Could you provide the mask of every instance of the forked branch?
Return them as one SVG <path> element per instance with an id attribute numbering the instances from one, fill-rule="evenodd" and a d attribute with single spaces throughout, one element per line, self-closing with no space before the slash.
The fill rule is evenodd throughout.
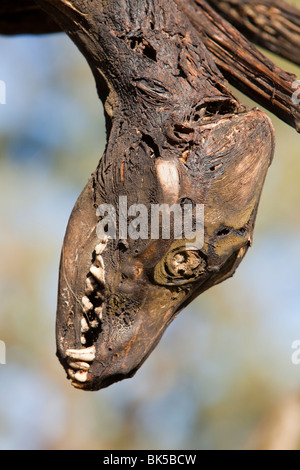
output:
<path id="1" fill-rule="evenodd" d="M 293 102 L 292 98 L 295 90 L 293 86 L 297 76 L 288 73 L 277 67 L 274 63 L 261 53 L 234 27 L 213 10 L 205 0 L 175 0 L 187 16 L 200 34 L 204 43 L 213 56 L 216 63 L 230 83 L 290 125 L 300 132 L 300 105 Z"/>

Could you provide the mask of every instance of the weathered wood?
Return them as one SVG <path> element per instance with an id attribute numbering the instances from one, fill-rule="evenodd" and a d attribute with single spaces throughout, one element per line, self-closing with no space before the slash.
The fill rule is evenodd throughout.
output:
<path id="1" fill-rule="evenodd" d="M 236 29 L 219 15 L 204 0 L 177 0 L 177 3 L 200 33 L 203 41 L 228 81 L 240 90 L 300 132 L 300 107 L 291 100 L 294 92 L 293 84 L 296 80 L 296 76 L 283 71 L 259 51 Z"/>
<path id="2" fill-rule="evenodd" d="M 249 39 L 257 44 L 294 63 L 300 65 L 300 10 L 282 0 L 208 0 L 209 4 Z"/>
<path id="3" fill-rule="evenodd" d="M 293 87 L 296 77 L 283 71 L 247 41 L 246 37 L 260 45 L 298 64 L 300 60 L 299 48 L 300 44 L 300 10 L 280 0 L 208 0 L 181 0 L 177 2 L 201 34 L 204 42 L 228 81 L 240 90 L 290 125 L 299 131 L 300 113 L 299 106 L 292 102 L 291 97 L 295 91 Z M 8 0 L 3 0 L 0 9 L 0 34 L 18 34 L 31 33 L 38 34 L 62 31 L 62 26 L 58 26 L 56 17 L 51 18 L 47 13 L 43 12 L 35 0 L 16 0 L 12 3 Z M 228 19 L 230 23 L 221 18 L 223 17 Z"/>

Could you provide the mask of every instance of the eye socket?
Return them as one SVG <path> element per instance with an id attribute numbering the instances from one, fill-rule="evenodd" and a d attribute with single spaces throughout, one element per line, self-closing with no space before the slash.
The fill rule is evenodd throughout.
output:
<path id="1" fill-rule="evenodd" d="M 216 234 L 217 237 L 220 238 L 225 237 L 231 233 L 233 233 L 237 234 L 241 236 L 244 236 L 247 230 L 247 228 L 248 227 L 244 226 L 240 228 L 235 230 L 231 228 L 227 227 L 224 227 L 219 230 Z"/>
<path id="2" fill-rule="evenodd" d="M 154 279 L 158 284 L 167 285 L 183 285 L 196 280 L 205 273 L 207 265 L 206 261 L 202 255 L 197 251 L 187 250 L 183 247 L 181 247 L 169 251 L 165 257 L 156 265 L 154 272 Z"/>
<path id="3" fill-rule="evenodd" d="M 226 227 L 222 229 L 217 232 L 217 237 L 222 237 L 227 235 L 232 231 L 228 228 Z"/>

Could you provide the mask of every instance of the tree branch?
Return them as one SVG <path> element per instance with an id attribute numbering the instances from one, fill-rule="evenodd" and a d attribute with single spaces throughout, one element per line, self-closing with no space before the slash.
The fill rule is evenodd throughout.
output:
<path id="1" fill-rule="evenodd" d="M 250 40 L 259 45 L 282 57 L 287 59 L 300 66 L 300 10 L 293 6 L 281 0 L 208 0 L 208 3 Z"/>
<path id="2" fill-rule="evenodd" d="M 252 39 L 280 55 L 288 58 L 296 63 L 300 62 L 300 15 L 297 9 L 277 0 L 266 0 L 262 3 L 258 0 L 226 0 L 220 1 L 212 0 L 208 2 L 204 0 L 177 0 L 177 3 L 200 33 L 203 40 L 222 72 L 229 82 L 284 121 L 299 131 L 300 127 L 300 107 L 292 102 L 292 97 L 295 90 L 293 87 L 296 77 L 281 70 L 250 44 L 242 34 L 207 5 L 209 3 L 224 16 L 234 23 Z M 0 9 L 0 34 L 20 34 L 29 33 L 40 34 L 61 31 L 62 27 L 57 24 L 57 18 L 50 16 L 40 8 L 39 3 L 33 0 L 17 0 L 13 3 L 9 0 L 3 0 Z"/>
<path id="3" fill-rule="evenodd" d="M 294 92 L 293 83 L 297 80 L 295 76 L 284 71 L 277 66 L 248 42 L 248 40 L 209 6 L 205 0 L 176 0 L 176 2 L 185 13 L 200 34 L 204 43 L 213 56 L 217 64 L 228 81 L 240 90 L 300 132 L 300 106 L 293 103 L 292 98 Z"/>
<path id="4" fill-rule="evenodd" d="M 62 31 L 53 19 L 40 8 L 36 4 L 34 0 L 1 0 L 0 9 L 0 34 L 7 35 L 32 34 L 45 34 Z"/>

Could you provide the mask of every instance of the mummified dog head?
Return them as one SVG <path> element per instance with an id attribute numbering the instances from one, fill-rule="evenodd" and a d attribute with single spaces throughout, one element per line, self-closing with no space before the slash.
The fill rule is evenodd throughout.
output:
<path id="1" fill-rule="evenodd" d="M 132 377 L 160 340 L 168 325 L 185 306 L 201 293 L 232 275 L 251 244 L 257 210 L 266 174 L 273 156 L 274 142 L 272 125 L 262 112 L 254 110 L 238 114 L 227 114 L 217 119 L 202 120 L 200 125 L 193 127 L 193 138 L 172 152 L 157 146 L 148 136 L 138 133 L 128 148 L 127 154 L 111 161 L 104 155 L 99 167 L 80 196 L 73 210 L 66 233 L 61 260 L 59 295 L 57 318 L 57 336 L 58 356 L 74 386 L 84 390 L 97 390 L 125 378 Z M 170 219 L 170 233 L 163 234 Z M 184 133 L 187 123 L 183 123 L 180 131 Z M 164 203 L 165 213 L 157 211 Z M 118 148 L 111 148 L 110 152 L 119 152 Z M 183 229 L 188 225 L 188 233 Z"/>

